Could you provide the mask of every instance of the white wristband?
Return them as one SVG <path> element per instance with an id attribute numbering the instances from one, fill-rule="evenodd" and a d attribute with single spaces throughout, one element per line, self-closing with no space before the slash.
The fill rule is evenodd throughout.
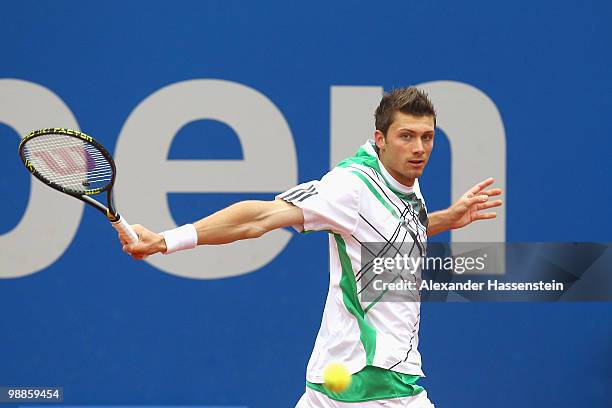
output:
<path id="1" fill-rule="evenodd" d="M 159 233 L 164 237 L 166 243 L 167 249 L 163 254 L 170 254 L 181 250 L 192 249 L 197 246 L 198 237 L 196 227 L 192 224 L 187 224 L 180 227 Z"/>

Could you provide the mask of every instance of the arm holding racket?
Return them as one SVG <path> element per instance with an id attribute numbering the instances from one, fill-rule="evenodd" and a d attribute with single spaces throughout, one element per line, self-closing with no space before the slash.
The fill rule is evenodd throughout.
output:
<path id="1" fill-rule="evenodd" d="M 253 201 L 241 201 L 193 223 L 158 234 L 138 225 L 132 226 L 140 239 L 137 243 L 128 244 L 126 240 L 120 236 L 124 251 L 136 259 L 143 259 L 156 253 L 170 253 L 182 249 L 192 248 L 197 245 L 213 245 L 230 243 L 235 241 L 260 237 L 267 232 L 280 228 L 296 225 L 303 225 L 304 221 L 302 210 L 292 204 L 282 200 L 266 201 Z"/>

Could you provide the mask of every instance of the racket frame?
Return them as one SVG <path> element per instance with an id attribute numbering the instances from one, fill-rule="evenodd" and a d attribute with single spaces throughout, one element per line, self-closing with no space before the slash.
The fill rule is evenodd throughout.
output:
<path id="1" fill-rule="evenodd" d="M 113 223 L 119 222 L 121 217 L 115 210 L 113 204 L 112 190 L 116 176 L 116 167 L 113 159 L 109 152 L 99 143 L 92 137 L 82 132 L 65 128 L 45 128 L 37 130 L 31 132 L 20 141 L 19 148 L 19 154 L 22 161 L 26 168 L 38 179 L 47 185 L 61 192 L 74 197 L 92 206 L 104 214 Z M 112 170 L 111 180 L 105 187 L 88 190 L 83 192 L 61 186 L 49 180 L 40 174 L 29 160 L 25 156 L 24 148 L 27 142 L 37 137 L 48 135 L 57 134 L 76 138 L 84 141 L 94 146 L 103 156 L 108 162 Z M 108 207 L 90 197 L 104 192 L 106 190 Z"/>

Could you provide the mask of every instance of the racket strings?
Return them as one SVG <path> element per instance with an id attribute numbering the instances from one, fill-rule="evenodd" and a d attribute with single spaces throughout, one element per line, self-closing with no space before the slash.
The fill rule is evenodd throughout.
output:
<path id="1" fill-rule="evenodd" d="M 60 134 L 49 134 L 36 137 L 26 142 L 24 146 L 24 156 L 42 177 L 62 187 L 82 193 L 92 190 L 106 187 L 111 182 L 113 175 L 113 169 L 109 162 L 96 147 L 80 139 Z"/>

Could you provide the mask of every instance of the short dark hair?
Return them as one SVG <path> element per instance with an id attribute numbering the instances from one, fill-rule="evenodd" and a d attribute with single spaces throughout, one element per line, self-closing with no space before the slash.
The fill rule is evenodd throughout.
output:
<path id="1" fill-rule="evenodd" d="M 376 129 L 382 132 L 385 136 L 394 119 L 395 112 L 400 112 L 416 116 L 430 116 L 434 118 L 434 127 L 436 123 L 436 113 L 434 107 L 427 94 L 413 86 L 394 89 L 384 94 L 378 107 L 375 112 L 375 123 Z"/>

